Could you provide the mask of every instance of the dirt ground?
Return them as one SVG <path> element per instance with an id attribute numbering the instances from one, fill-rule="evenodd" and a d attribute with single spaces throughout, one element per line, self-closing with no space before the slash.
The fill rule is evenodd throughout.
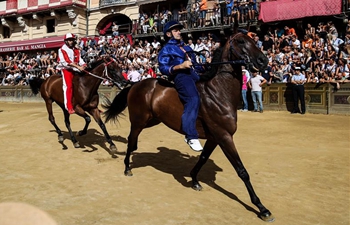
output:
<path id="1" fill-rule="evenodd" d="M 108 147 L 98 126 L 93 120 L 86 136 L 77 138 L 83 148 L 74 148 L 66 132 L 64 132 L 66 151 L 57 139 L 57 135 L 47 118 L 47 113 L 43 103 L 0 103 L 0 202 L 24 202 L 38 207 L 47 212 L 61 225 L 206 225 L 222 225 L 231 224 L 248 225 L 265 223 L 257 217 L 256 208 L 250 201 L 247 190 L 219 148 L 215 150 L 210 159 L 198 175 L 204 191 L 198 192 L 191 190 L 189 172 L 197 161 L 199 154 L 190 150 L 183 140 L 183 136 L 161 125 L 142 131 L 139 141 L 139 149 L 132 156 L 133 177 L 127 177 L 123 175 L 124 166 L 123 161 L 129 127 L 127 116 L 117 124 L 106 124 L 108 129 L 118 149 L 117 158 L 112 158 L 107 151 Z M 344 116 L 308 114 L 304 115 L 292 115 L 287 112 L 267 111 L 263 113 L 239 112 L 238 130 L 234 137 L 235 142 L 243 162 L 248 171 L 255 190 L 262 202 L 276 217 L 274 224 L 285 225 L 346 225 L 350 224 L 349 168 L 350 132 L 350 116 Z M 82 129 L 84 120 L 73 114 L 71 121 L 74 132 Z M 54 110 L 57 124 L 65 131 L 61 110 L 56 106 Z"/>

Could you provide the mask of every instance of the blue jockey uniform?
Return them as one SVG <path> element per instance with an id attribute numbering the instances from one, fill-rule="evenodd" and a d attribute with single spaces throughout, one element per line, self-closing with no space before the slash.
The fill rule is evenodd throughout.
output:
<path id="1" fill-rule="evenodd" d="M 160 50 L 158 57 L 159 68 L 162 74 L 168 76 L 169 80 L 174 80 L 175 87 L 178 92 L 180 98 L 184 105 L 184 111 L 182 117 L 182 129 L 186 135 L 186 139 L 198 139 L 198 133 L 196 129 L 196 121 L 200 104 L 200 100 L 198 91 L 195 84 L 200 78 L 197 72 L 204 72 L 204 68 L 196 62 L 196 56 L 193 52 L 192 48 L 184 44 L 184 42 L 171 38 L 164 47 Z M 182 63 L 187 60 L 191 60 L 193 66 L 188 69 L 183 69 L 174 71 L 173 67 Z"/>

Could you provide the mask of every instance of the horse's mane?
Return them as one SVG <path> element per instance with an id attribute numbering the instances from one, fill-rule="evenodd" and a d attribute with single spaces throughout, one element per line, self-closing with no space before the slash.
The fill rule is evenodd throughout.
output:
<path id="1" fill-rule="evenodd" d="M 104 60 L 102 59 L 99 60 L 94 62 L 90 64 L 91 65 L 87 68 L 85 69 L 89 72 L 90 72 L 97 67 L 103 63 L 104 63 Z"/>
<path id="2" fill-rule="evenodd" d="M 211 65 L 209 69 L 210 70 L 208 70 L 200 76 L 200 81 L 207 81 L 211 79 L 216 76 L 219 65 L 218 64 L 216 65 Z M 221 62 L 222 55 L 223 51 L 223 47 L 219 47 L 213 52 L 213 56 L 212 63 L 217 62 Z"/>

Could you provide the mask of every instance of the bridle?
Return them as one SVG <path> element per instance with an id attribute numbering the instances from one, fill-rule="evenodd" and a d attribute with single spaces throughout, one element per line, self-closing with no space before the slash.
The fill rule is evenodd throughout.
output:
<path id="1" fill-rule="evenodd" d="M 102 80 L 107 80 L 114 84 L 115 85 L 121 90 L 123 89 L 122 85 L 115 81 L 109 76 L 108 71 L 108 67 L 111 63 L 115 63 L 117 62 L 114 58 L 110 57 L 108 57 L 112 60 L 108 61 L 107 61 L 105 57 L 103 57 L 104 62 L 104 66 L 103 75 L 101 76 L 99 76 L 90 72 L 86 70 L 81 71 L 89 75 Z"/>
<path id="2" fill-rule="evenodd" d="M 230 51 L 234 53 L 233 54 L 237 56 L 238 60 L 228 61 L 231 62 L 242 62 L 239 64 L 243 64 L 245 65 L 250 63 L 250 59 L 248 55 L 244 54 L 244 55 L 237 51 L 237 50 L 233 43 L 236 42 L 237 42 L 236 37 L 236 36 L 240 34 L 241 33 L 238 33 L 236 34 L 231 38 L 229 42 L 230 46 Z"/>

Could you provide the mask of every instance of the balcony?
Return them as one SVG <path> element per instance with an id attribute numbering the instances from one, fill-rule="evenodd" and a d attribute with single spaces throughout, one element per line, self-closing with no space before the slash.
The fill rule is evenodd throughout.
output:
<path id="1" fill-rule="evenodd" d="M 135 2 L 135 0 L 100 0 L 100 7 L 114 6 L 117 5 L 123 5 L 127 3 Z"/>

